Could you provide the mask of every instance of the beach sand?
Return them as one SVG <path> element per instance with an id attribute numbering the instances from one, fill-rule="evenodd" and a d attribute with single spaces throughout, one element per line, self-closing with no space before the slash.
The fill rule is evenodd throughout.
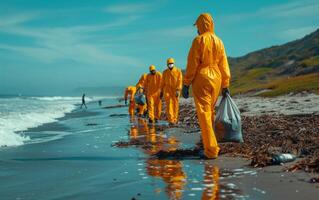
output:
<path id="1" fill-rule="evenodd" d="M 0 187 L 1 199 L 201 199 L 310 199 L 317 199 L 319 192 L 318 184 L 307 183 L 312 174 L 300 171 L 292 173 L 283 171 L 281 166 L 273 166 L 265 168 L 253 168 L 249 166 L 250 160 L 246 159 L 222 156 L 215 160 L 203 161 L 196 157 L 181 159 L 158 159 L 152 155 L 160 150 L 173 150 L 179 148 L 192 148 L 199 139 L 199 133 L 181 128 L 169 128 L 164 121 L 155 126 L 151 126 L 143 119 L 130 120 L 128 116 L 122 115 L 127 113 L 127 108 L 120 108 L 104 109 L 88 104 L 89 108 L 86 112 L 79 110 L 55 123 L 48 124 L 38 128 L 29 130 L 24 134 L 32 136 L 30 142 L 21 146 L 4 148 L 0 149 Z M 135 141 L 137 145 L 129 145 L 124 148 L 113 146 L 119 141 L 127 142 Z M 111 106 L 117 102 L 108 102 Z"/>

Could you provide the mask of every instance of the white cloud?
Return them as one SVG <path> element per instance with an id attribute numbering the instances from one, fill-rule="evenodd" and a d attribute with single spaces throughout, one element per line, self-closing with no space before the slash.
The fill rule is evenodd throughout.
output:
<path id="1" fill-rule="evenodd" d="M 274 18 L 278 19 L 286 18 L 303 17 L 307 17 L 311 16 L 318 17 L 319 3 L 319 1 L 309 0 L 303 0 L 305 1 L 293 2 L 289 2 L 282 4 L 271 6 L 266 7 L 259 9 L 254 12 L 246 13 L 238 13 L 227 15 L 222 16 L 221 18 L 223 21 L 236 22 L 243 20 L 251 19 L 256 18 Z"/>
<path id="2" fill-rule="evenodd" d="M 298 39 L 314 31 L 319 28 L 316 26 L 305 26 L 307 27 L 303 27 L 288 29 L 284 30 L 278 33 L 278 37 L 287 40 L 293 40 Z"/>
<path id="3" fill-rule="evenodd" d="M 0 29 L 7 26 L 20 24 L 31 20 L 36 18 L 39 15 L 36 13 L 23 13 L 19 14 L 10 16 L 0 16 L 1 19 L 0 24 Z"/>
<path id="4" fill-rule="evenodd" d="M 56 52 L 46 48 L 36 47 L 21 46 L 9 45 L 0 44 L 0 49 L 2 49 L 12 51 L 25 56 L 31 57 L 35 59 L 39 60 L 45 63 L 49 63 L 60 57 L 60 55 Z"/>
<path id="5" fill-rule="evenodd" d="M 311 0 L 312 1 L 306 1 L 292 2 L 275 6 L 268 7 L 264 9 L 259 10 L 257 13 L 260 15 L 272 17 L 279 17 L 277 18 L 286 17 L 294 17 L 309 16 L 318 15 L 319 6 L 319 2 Z"/>
<path id="6" fill-rule="evenodd" d="M 149 3 L 138 3 L 134 4 L 120 4 L 107 6 L 104 10 L 105 12 L 115 14 L 124 14 L 143 13 L 152 11 L 154 9 L 154 5 Z"/>
<path id="7" fill-rule="evenodd" d="M 41 62 L 48 63 L 63 60 L 71 60 L 82 63 L 100 65 L 111 64 L 109 65 L 117 64 L 117 66 L 141 66 L 141 62 L 137 59 L 124 55 L 119 55 L 103 48 L 94 42 L 94 36 L 92 33 L 108 30 L 126 25 L 137 19 L 137 18 L 133 16 L 125 19 L 114 20 L 108 23 L 95 25 L 81 25 L 66 27 L 55 27 L 51 28 L 45 27 L 30 27 L 19 24 L 19 22 L 30 20 L 35 18 L 21 18 L 17 16 L 13 16 L 11 22 L 13 23 L 7 23 L 0 27 L 0 32 L 22 37 L 26 37 L 28 41 L 33 41 L 34 44 L 28 46 L 14 45 L 0 44 L 0 48 L 19 53 L 20 54 L 37 60 Z"/>

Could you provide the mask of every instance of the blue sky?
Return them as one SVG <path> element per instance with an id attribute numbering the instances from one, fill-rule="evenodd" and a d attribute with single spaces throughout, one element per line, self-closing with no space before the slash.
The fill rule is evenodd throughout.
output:
<path id="1" fill-rule="evenodd" d="M 301 37 L 317 29 L 319 24 L 319 0 L 267 0 L 261 1 L 235 0 L 188 0 L 132 1 L 92 0 L 88 1 L 74 0 L 56 0 L 52 1 L 38 0 L 1 0 L 0 5 L 0 94 L 15 94 L 19 93 L 28 94 L 57 94 L 71 91 L 75 88 L 80 87 L 123 86 L 136 83 L 141 73 L 147 72 L 149 64 L 155 64 L 159 70 L 165 70 L 167 57 L 175 57 L 178 66 L 185 69 L 187 54 L 192 41 L 196 34 L 196 30 L 192 25 L 201 12 L 210 12 L 214 17 L 216 34 L 223 40 L 228 56 L 240 56 L 249 52 L 274 45 L 281 44 Z"/>

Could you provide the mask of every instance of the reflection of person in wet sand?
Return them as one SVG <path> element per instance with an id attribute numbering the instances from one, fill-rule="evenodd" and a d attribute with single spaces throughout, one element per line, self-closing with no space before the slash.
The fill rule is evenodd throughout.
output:
<path id="1" fill-rule="evenodd" d="M 163 180 L 167 185 L 165 190 L 170 200 L 171 199 L 177 200 L 182 199 L 184 188 L 186 184 L 186 175 L 183 170 L 183 166 L 181 161 L 175 160 L 165 160 L 153 159 L 149 159 L 147 162 L 147 173 L 152 176 L 162 178 Z"/>
<path id="2" fill-rule="evenodd" d="M 217 166 L 210 164 L 206 162 L 205 164 L 205 168 L 204 183 L 205 187 L 203 191 L 202 198 L 200 199 L 205 200 L 218 200 L 219 198 L 219 169 Z"/>
<path id="3" fill-rule="evenodd" d="M 153 159 L 151 158 L 146 161 L 146 169 L 148 174 L 154 177 L 161 178 L 167 185 L 165 189 L 169 199 L 175 199 L 177 200 L 182 199 L 184 188 L 186 184 L 186 175 L 183 169 L 183 165 L 181 161 L 175 160 L 167 160 Z M 148 122 L 144 119 L 140 118 L 136 120 L 130 122 L 138 123 L 136 125 L 132 125 L 129 133 L 131 140 L 140 140 L 141 144 L 145 144 L 142 148 L 146 154 L 151 155 L 155 154 L 160 150 L 165 149 L 169 151 L 176 150 L 178 143 L 175 137 L 164 138 L 161 132 L 157 133 L 156 127 L 153 125 L 148 126 Z"/>
<path id="4" fill-rule="evenodd" d="M 85 94 L 83 94 L 82 97 L 82 103 L 80 108 L 82 109 L 83 104 L 87 110 L 87 108 L 85 100 Z"/>

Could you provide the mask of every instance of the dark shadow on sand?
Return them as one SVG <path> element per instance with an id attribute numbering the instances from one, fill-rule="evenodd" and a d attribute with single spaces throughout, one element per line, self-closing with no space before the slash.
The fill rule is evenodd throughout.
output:
<path id="1" fill-rule="evenodd" d="M 87 156 L 79 157 L 76 156 L 72 157 L 60 157 L 42 158 L 19 158 L 13 159 L 11 160 L 20 161 L 108 161 L 125 160 L 134 160 L 137 158 L 131 157 L 112 157 L 94 156 Z"/>

